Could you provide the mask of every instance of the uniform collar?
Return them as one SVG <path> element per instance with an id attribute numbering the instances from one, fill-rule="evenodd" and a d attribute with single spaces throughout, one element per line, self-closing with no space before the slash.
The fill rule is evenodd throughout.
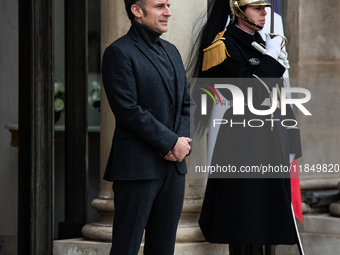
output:
<path id="1" fill-rule="evenodd" d="M 240 29 L 246 33 L 247 33 L 253 36 L 255 33 L 254 31 L 254 33 L 250 33 L 246 31 L 239 26 L 235 24 L 236 27 Z"/>
<path id="2" fill-rule="evenodd" d="M 252 35 L 241 29 L 233 24 L 232 24 L 228 26 L 226 33 L 232 36 L 241 43 L 247 45 L 247 46 L 251 45 L 251 43 L 255 41 L 259 43 L 263 43 L 264 45 L 264 42 L 261 36 L 257 31 Z"/>

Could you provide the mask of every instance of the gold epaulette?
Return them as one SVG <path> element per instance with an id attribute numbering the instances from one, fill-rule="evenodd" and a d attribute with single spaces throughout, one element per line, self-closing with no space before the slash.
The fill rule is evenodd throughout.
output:
<path id="1" fill-rule="evenodd" d="M 203 50 L 203 58 L 202 71 L 206 71 L 213 67 L 218 65 L 222 63 L 227 57 L 227 56 L 231 57 L 228 52 L 223 41 L 221 41 L 226 39 L 223 36 L 225 32 L 226 31 L 221 31 L 223 32 L 218 33 L 215 38 L 211 45 Z"/>

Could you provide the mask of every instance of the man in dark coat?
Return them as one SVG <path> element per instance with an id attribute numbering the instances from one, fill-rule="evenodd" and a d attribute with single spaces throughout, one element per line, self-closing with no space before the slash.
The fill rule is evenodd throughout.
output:
<path id="1" fill-rule="evenodd" d="M 125 0 L 126 9 L 132 25 L 127 34 L 114 42 L 106 49 L 103 57 L 102 72 L 103 82 L 108 100 L 116 120 L 116 126 L 111 150 L 105 174 L 103 179 L 113 181 L 114 203 L 115 209 L 111 254 L 118 255 L 136 255 L 139 250 L 144 230 L 145 234 L 144 254 L 167 255 L 173 254 L 177 227 L 183 204 L 185 183 L 185 175 L 187 171 L 185 159 L 190 150 L 190 97 L 187 85 L 186 75 L 179 52 L 172 44 L 159 38 L 162 33 L 166 32 L 168 19 L 171 15 L 169 0 Z"/>

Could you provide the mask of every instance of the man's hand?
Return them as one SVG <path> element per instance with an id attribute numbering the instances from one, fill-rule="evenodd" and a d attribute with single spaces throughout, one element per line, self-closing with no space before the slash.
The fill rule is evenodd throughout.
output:
<path id="1" fill-rule="evenodd" d="M 191 148 L 189 143 L 192 141 L 190 138 L 186 137 L 179 137 L 173 149 L 171 150 L 173 154 L 176 158 L 178 162 L 181 162 L 189 153 Z"/>
<path id="2" fill-rule="evenodd" d="M 166 160 L 173 161 L 178 161 L 174 154 L 173 155 L 173 151 L 171 150 L 170 150 L 167 155 L 164 156 L 165 161 Z"/>

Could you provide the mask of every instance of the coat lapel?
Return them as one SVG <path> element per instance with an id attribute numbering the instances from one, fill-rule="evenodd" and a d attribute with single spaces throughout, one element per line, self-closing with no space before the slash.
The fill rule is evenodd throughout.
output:
<path id="1" fill-rule="evenodd" d="M 166 41 L 162 40 L 161 41 L 162 45 L 165 50 L 168 57 L 169 58 L 174 70 L 176 82 L 175 83 L 177 96 L 176 97 L 177 101 L 176 102 L 178 109 L 181 109 L 182 105 L 183 95 L 184 91 L 183 91 L 186 85 L 185 81 L 181 80 L 186 78 L 182 76 L 186 74 L 181 73 L 181 69 L 183 73 L 184 72 L 184 68 L 182 62 L 177 59 L 181 58 L 179 53 L 177 52 L 175 47 L 172 47 L 168 46 Z M 178 126 L 180 120 L 181 114 L 176 114 L 175 126 Z"/>
<path id="2" fill-rule="evenodd" d="M 178 52 L 176 52 L 174 47 L 169 47 L 167 44 L 167 42 L 161 39 L 162 46 L 164 49 L 173 67 L 175 75 L 176 82 L 175 83 L 177 94 L 178 95 L 182 95 L 183 91 L 183 86 L 178 86 L 184 82 L 180 80 L 183 75 L 184 74 L 181 75 L 180 71 L 181 69 L 179 68 L 183 68 L 181 61 L 180 63 L 180 67 L 179 64 L 178 57 L 180 57 Z M 181 102 L 182 98 L 179 96 L 177 96 L 177 101 L 180 102 Z"/>
<path id="3" fill-rule="evenodd" d="M 148 58 L 158 71 L 163 80 L 163 81 L 166 86 L 172 101 L 173 104 L 174 102 L 174 98 L 169 87 L 169 85 L 166 80 L 164 76 L 164 75 L 159 68 L 160 64 L 151 49 L 147 46 L 145 42 L 137 36 L 133 30 L 131 30 L 129 31 L 130 35 L 135 42 L 136 45 L 139 50 Z"/>

